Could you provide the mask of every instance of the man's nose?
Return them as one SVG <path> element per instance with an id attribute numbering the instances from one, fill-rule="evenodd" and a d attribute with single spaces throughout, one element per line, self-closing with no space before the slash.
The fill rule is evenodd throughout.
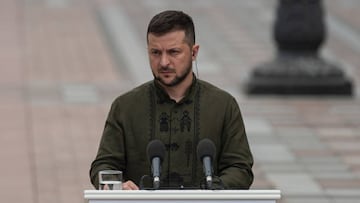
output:
<path id="1" fill-rule="evenodd" d="M 165 53 L 161 55 L 160 65 L 163 67 L 164 67 L 168 66 L 170 62 L 167 54 Z"/>

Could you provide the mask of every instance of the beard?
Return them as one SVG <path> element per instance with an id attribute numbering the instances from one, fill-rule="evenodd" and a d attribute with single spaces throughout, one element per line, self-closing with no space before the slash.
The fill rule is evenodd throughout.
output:
<path id="1" fill-rule="evenodd" d="M 183 72 L 178 75 L 177 74 L 173 80 L 169 82 L 165 82 L 160 76 L 157 76 L 153 73 L 155 79 L 161 83 L 163 85 L 167 87 L 173 87 L 179 84 L 184 81 L 189 74 L 191 74 L 192 70 L 192 62 L 191 60 L 187 67 Z M 161 66 L 160 71 L 170 71 L 168 70 L 175 72 L 171 67 L 162 67 Z"/>

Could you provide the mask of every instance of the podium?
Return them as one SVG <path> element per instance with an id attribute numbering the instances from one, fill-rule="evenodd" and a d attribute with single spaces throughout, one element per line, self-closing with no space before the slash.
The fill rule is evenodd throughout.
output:
<path id="1" fill-rule="evenodd" d="M 84 198 L 86 203 L 274 203 L 281 198 L 280 190 L 84 190 Z"/>

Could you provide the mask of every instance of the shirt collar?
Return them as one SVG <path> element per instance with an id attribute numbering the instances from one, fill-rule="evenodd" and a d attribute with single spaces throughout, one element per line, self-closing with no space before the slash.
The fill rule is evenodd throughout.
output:
<path id="1" fill-rule="evenodd" d="M 153 84 L 157 97 L 157 103 L 161 104 L 164 103 L 168 103 L 172 102 L 174 103 L 176 102 L 172 99 L 170 97 L 161 85 L 160 85 L 158 81 L 154 79 Z M 195 75 L 193 73 L 193 80 L 191 85 L 186 91 L 184 98 L 183 98 L 176 104 L 183 104 L 181 103 L 189 104 L 193 101 L 197 87 L 197 79 Z"/>

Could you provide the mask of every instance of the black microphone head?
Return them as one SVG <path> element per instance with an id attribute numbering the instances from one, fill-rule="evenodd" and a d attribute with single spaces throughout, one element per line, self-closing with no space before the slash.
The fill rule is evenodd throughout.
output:
<path id="1" fill-rule="evenodd" d="M 150 161 L 151 162 L 154 157 L 159 157 L 161 161 L 162 161 L 165 155 L 165 146 L 162 141 L 158 140 L 151 140 L 147 146 L 147 154 Z"/>
<path id="2" fill-rule="evenodd" d="M 216 150 L 215 144 L 210 139 L 206 138 L 200 141 L 197 146 L 197 155 L 198 159 L 202 162 L 204 157 L 207 156 L 208 156 L 213 160 L 215 156 Z"/>

